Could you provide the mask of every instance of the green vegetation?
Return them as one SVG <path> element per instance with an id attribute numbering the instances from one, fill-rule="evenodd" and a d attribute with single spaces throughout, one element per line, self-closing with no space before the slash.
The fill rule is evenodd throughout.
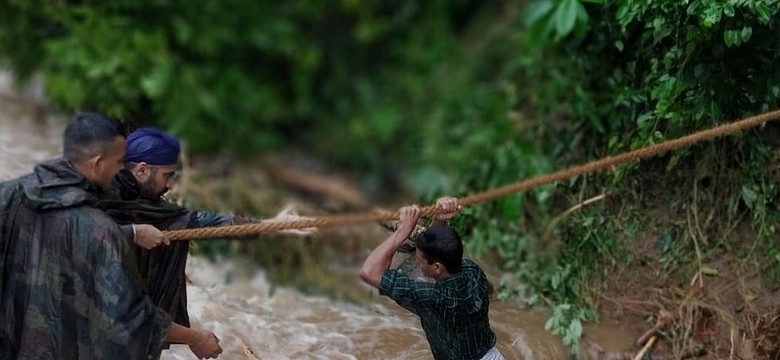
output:
<path id="1" fill-rule="evenodd" d="M 608 1 L 554 0 L 486 2 L 461 0 L 350 1 L 305 1 L 264 2 L 235 0 L 199 4 L 173 0 L 35 3 L 17 0 L 0 1 L 0 55 L 22 79 L 35 72 L 44 73 L 49 97 L 62 108 L 93 107 L 135 122 L 153 122 L 180 134 L 198 151 L 222 151 L 249 154 L 290 145 L 305 147 L 340 167 L 364 174 L 364 186 L 374 192 L 390 189 L 399 182 L 425 201 L 441 194 L 468 194 L 593 159 L 657 143 L 737 118 L 777 108 L 780 103 L 780 17 L 778 0 L 622 0 Z M 502 295 L 526 294 L 532 303 L 541 300 L 552 310 L 548 328 L 574 347 L 582 331 L 582 322 L 595 319 L 596 292 L 607 289 L 610 270 L 635 264 L 658 263 L 662 281 L 688 282 L 694 273 L 713 273 L 707 262 L 729 252 L 736 255 L 747 274 L 749 265 L 757 262 L 775 285 L 780 279 L 780 248 L 772 239 L 779 216 L 773 160 L 775 126 L 700 145 L 671 154 L 469 208 L 457 225 L 466 232 L 470 252 L 502 259 L 503 268 L 515 275 L 502 283 Z M 641 236 L 657 237 L 658 258 L 633 252 L 631 239 Z M 757 238 L 745 246 L 728 240 L 742 220 L 749 221 Z M 566 209 L 606 191 L 607 199 L 563 215 Z M 665 219 L 648 219 L 647 209 L 665 208 Z"/>

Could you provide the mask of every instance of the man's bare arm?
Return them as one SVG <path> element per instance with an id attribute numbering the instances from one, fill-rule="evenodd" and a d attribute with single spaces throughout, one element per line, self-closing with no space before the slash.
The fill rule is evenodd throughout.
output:
<path id="1" fill-rule="evenodd" d="M 379 286 L 383 274 L 390 266 L 394 254 L 398 248 L 405 240 L 413 230 L 420 215 L 420 209 L 416 206 L 409 206 L 399 209 L 400 217 L 399 224 L 395 232 L 391 235 L 381 244 L 371 252 L 365 261 L 360 271 L 360 277 L 367 283 L 375 287 Z"/>
<path id="2" fill-rule="evenodd" d="M 190 348 L 194 355 L 200 359 L 205 358 L 216 358 L 222 353 L 222 349 L 219 343 L 219 339 L 211 332 L 205 330 L 189 328 L 175 323 L 170 323 L 168 336 L 166 340 L 173 343 L 180 343 L 187 344 Z"/>

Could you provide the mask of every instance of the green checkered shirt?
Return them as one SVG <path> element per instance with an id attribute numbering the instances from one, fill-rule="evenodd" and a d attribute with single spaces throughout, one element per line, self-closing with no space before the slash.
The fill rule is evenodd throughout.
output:
<path id="1" fill-rule="evenodd" d="M 488 285 L 484 272 L 471 260 L 463 259 L 461 272 L 435 282 L 415 281 L 398 269 L 387 269 L 383 275 L 379 287 L 379 293 L 393 299 L 400 305 L 418 315 L 435 360 L 480 359 L 495 345 L 496 340 L 494 332 L 490 328 L 488 314 L 489 308 Z"/>

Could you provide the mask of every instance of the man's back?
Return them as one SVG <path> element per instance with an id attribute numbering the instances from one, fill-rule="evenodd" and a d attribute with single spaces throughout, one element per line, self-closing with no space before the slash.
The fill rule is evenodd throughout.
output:
<path id="1" fill-rule="evenodd" d="M 0 359 L 133 359 L 159 356 L 169 321 L 164 313 L 152 306 L 150 300 L 141 294 L 140 280 L 133 268 L 125 266 L 131 263 L 129 245 L 121 235 L 117 226 L 101 211 L 91 206 L 96 201 L 89 184 L 63 159 L 39 165 L 34 173 L 0 185 L 0 201 L 3 205 L 0 217 L 0 334 Z"/>
<path id="2" fill-rule="evenodd" d="M 495 334 L 490 328 L 488 315 L 489 307 L 489 294 L 487 278 L 482 270 L 470 260 L 464 258 L 460 272 L 435 282 L 416 281 L 397 269 L 387 270 L 383 276 L 379 288 L 380 294 L 386 295 L 395 300 L 398 304 L 420 316 L 420 320 L 435 359 L 479 359 L 496 344 Z"/>

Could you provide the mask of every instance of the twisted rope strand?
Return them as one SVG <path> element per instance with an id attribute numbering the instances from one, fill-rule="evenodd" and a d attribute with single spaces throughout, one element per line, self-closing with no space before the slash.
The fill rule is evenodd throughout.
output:
<path id="1" fill-rule="evenodd" d="M 624 163 L 657 155 L 697 143 L 735 133 L 780 118 L 780 110 L 776 110 L 698 132 L 679 138 L 601 159 L 545 175 L 495 188 L 460 199 L 461 204 L 470 205 L 494 199 L 579 175 L 612 167 Z M 290 229 L 300 229 L 314 227 L 321 228 L 360 224 L 381 221 L 398 220 L 398 212 L 372 212 L 374 213 L 336 215 L 317 218 L 288 221 L 276 221 L 266 220 L 258 223 L 168 231 L 163 232 L 169 240 L 219 239 L 248 237 Z M 435 204 L 421 208 L 422 216 L 428 216 L 438 212 Z"/>

